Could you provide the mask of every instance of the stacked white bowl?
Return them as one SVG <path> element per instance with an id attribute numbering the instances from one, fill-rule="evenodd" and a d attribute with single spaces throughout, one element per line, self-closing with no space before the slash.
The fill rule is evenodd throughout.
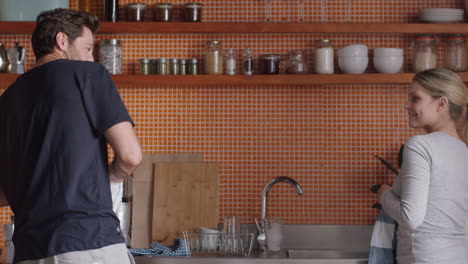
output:
<path id="1" fill-rule="evenodd" d="M 404 50 L 399 48 L 374 48 L 374 56 L 373 60 L 374 66 L 377 72 L 382 73 L 396 73 L 400 72 L 403 65 L 403 56 Z"/>
<path id="2" fill-rule="evenodd" d="M 338 65 L 343 73 L 354 74 L 359 74 L 364 73 L 368 65 L 368 48 L 366 45 L 358 44 L 346 46 L 338 50 Z"/>

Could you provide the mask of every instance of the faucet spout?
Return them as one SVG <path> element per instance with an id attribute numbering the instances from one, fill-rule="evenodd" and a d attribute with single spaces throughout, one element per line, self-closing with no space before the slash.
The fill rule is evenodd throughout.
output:
<path id="1" fill-rule="evenodd" d="M 269 182 L 264 188 L 262 194 L 262 213 L 261 217 L 262 221 L 262 226 L 263 224 L 263 220 L 266 219 L 267 210 L 267 196 L 272 186 L 278 183 L 283 182 L 289 183 L 290 185 L 294 187 L 298 195 L 303 195 L 303 191 L 302 188 L 299 183 L 293 179 L 289 177 L 285 176 L 279 176 Z"/>

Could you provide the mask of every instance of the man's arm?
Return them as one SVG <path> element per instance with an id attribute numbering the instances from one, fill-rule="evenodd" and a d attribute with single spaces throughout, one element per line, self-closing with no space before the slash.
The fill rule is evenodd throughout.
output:
<path id="1" fill-rule="evenodd" d="M 113 160 L 109 167 L 109 176 L 112 182 L 120 182 L 131 175 L 131 174 L 141 162 L 142 156 L 141 148 L 132 125 L 130 122 L 126 121 L 117 124 L 108 129 L 103 134 L 113 150 L 115 155 Z"/>

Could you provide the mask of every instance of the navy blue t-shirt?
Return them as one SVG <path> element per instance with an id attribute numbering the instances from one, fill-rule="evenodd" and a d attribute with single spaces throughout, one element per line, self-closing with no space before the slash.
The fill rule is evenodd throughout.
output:
<path id="1" fill-rule="evenodd" d="M 67 252 L 93 249 L 124 242 L 124 238 L 118 230 L 119 221 L 112 209 L 112 203 L 108 173 L 107 143 L 103 134 L 106 130 L 116 124 L 127 121 L 132 121 L 106 69 L 98 63 L 67 60 L 56 60 L 32 69 L 21 76 L 0 96 L 0 186 L 4 191 L 15 216 L 15 230 L 13 240 L 15 247 L 15 262 L 20 261 L 38 259 Z"/>

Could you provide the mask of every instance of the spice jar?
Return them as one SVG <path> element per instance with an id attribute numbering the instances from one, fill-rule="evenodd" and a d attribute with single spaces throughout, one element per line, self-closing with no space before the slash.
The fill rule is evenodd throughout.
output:
<path id="1" fill-rule="evenodd" d="M 179 70 L 178 59 L 176 58 L 171 58 L 169 61 L 169 74 L 172 75 L 177 75 L 179 74 Z"/>
<path id="2" fill-rule="evenodd" d="M 451 35 L 447 37 L 446 42 L 445 54 L 444 58 L 446 68 L 456 72 L 462 71 L 466 71 L 468 68 L 467 48 L 465 42 L 464 36 L 461 34 L 454 34 L 456 35 Z"/>
<path id="3" fill-rule="evenodd" d="M 250 48 L 246 48 L 243 53 L 243 60 L 242 58 L 243 64 L 243 71 L 244 75 L 252 75 L 253 73 L 253 57 Z"/>
<path id="4" fill-rule="evenodd" d="M 164 58 L 159 58 L 156 63 L 156 74 L 161 75 L 167 75 L 167 60 Z"/>
<path id="5" fill-rule="evenodd" d="M 418 72 L 434 68 L 436 68 L 437 64 L 436 45 L 437 41 L 434 37 L 428 36 L 420 36 L 414 41 L 413 46 L 413 71 Z"/>
<path id="6" fill-rule="evenodd" d="M 140 74 L 143 75 L 149 75 L 150 73 L 150 60 L 146 58 L 142 58 L 141 60 L 140 58 Z"/>
<path id="7" fill-rule="evenodd" d="M 199 22 L 201 21 L 202 9 L 202 4 L 200 3 L 186 3 L 184 4 L 183 5 L 183 17 L 185 22 Z"/>
<path id="8" fill-rule="evenodd" d="M 333 74 L 334 72 L 334 52 L 333 48 L 331 44 L 331 40 L 327 39 L 322 39 L 317 41 L 317 47 L 315 50 L 315 55 L 314 64 L 315 72 L 318 74 Z"/>
<path id="9" fill-rule="evenodd" d="M 224 67 L 223 61 L 222 46 L 220 41 L 212 40 L 213 41 L 208 41 L 206 45 L 204 57 L 204 72 L 207 74 L 216 75 L 223 74 L 223 65 Z"/>
<path id="10" fill-rule="evenodd" d="M 228 75 L 235 75 L 236 73 L 236 53 L 233 49 L 229 48 L 226 50 L 225 57 L 225 74 Z"/>
<path id="11" fill-rule="evenodd" d="M 99 60 L 102 65 L 108 70 L 110 74 L 121 74 L 121 65 L 122 61 L 121 50 L 121 41 L 117 39 L 106 39 L 100 40 L 99 49 Z"/>
<path id="12" fill-rule="evenodd" d="M 145 20 L 146 14 L 146 4 L 144 3 L 131 3 L 126 5 L 127 9 L 127 20 L 131 22 L 141 22 Z"/>
<path id="13" fill-rule="evenodd" d="M 180 59 L 179 62 L 179 69 L 178 74 L 181 75 L 186 75 L 187 69 L 186 60 L 184 59 Z"/>
<path id="14" fill-rule="evenodd" d="M 195 58 L 193 58 L 189 60 L 188 67 L 188 74 L 191 75 L 197 75 L 198 73 L 198 60 Z"/>
<path id="15" fill-rule="evenodd" d="M 279 74 L 279 72 L 280 56 L 276 54 L 268 54 L 264 55 L 261 55 L 259 59 L 259 70 L 260 74 Z"/>
<path id="16" fill-rule="evenodd" d="M 150 74 L 156 74 L 157 72 L 157 60 L 155 59 L 150 59 Z"/>
<path id="17" fill-rule="evenodd" d="M 173 5 L 170 3 L 157 3 L 155 4 L 154 5 L 154 20 L 158 22 L 170 22 L 172 21 L 173 13 Z"/>
<path id="18" fill-rule="evenodd" d="M 303 74 L 308 73 L 308 66 L 305 57 L 305 52 L 301 51 L 292 51 L 288 52 L 288 60 L 286 68 L 286 73 L 291 74 Z"/>

